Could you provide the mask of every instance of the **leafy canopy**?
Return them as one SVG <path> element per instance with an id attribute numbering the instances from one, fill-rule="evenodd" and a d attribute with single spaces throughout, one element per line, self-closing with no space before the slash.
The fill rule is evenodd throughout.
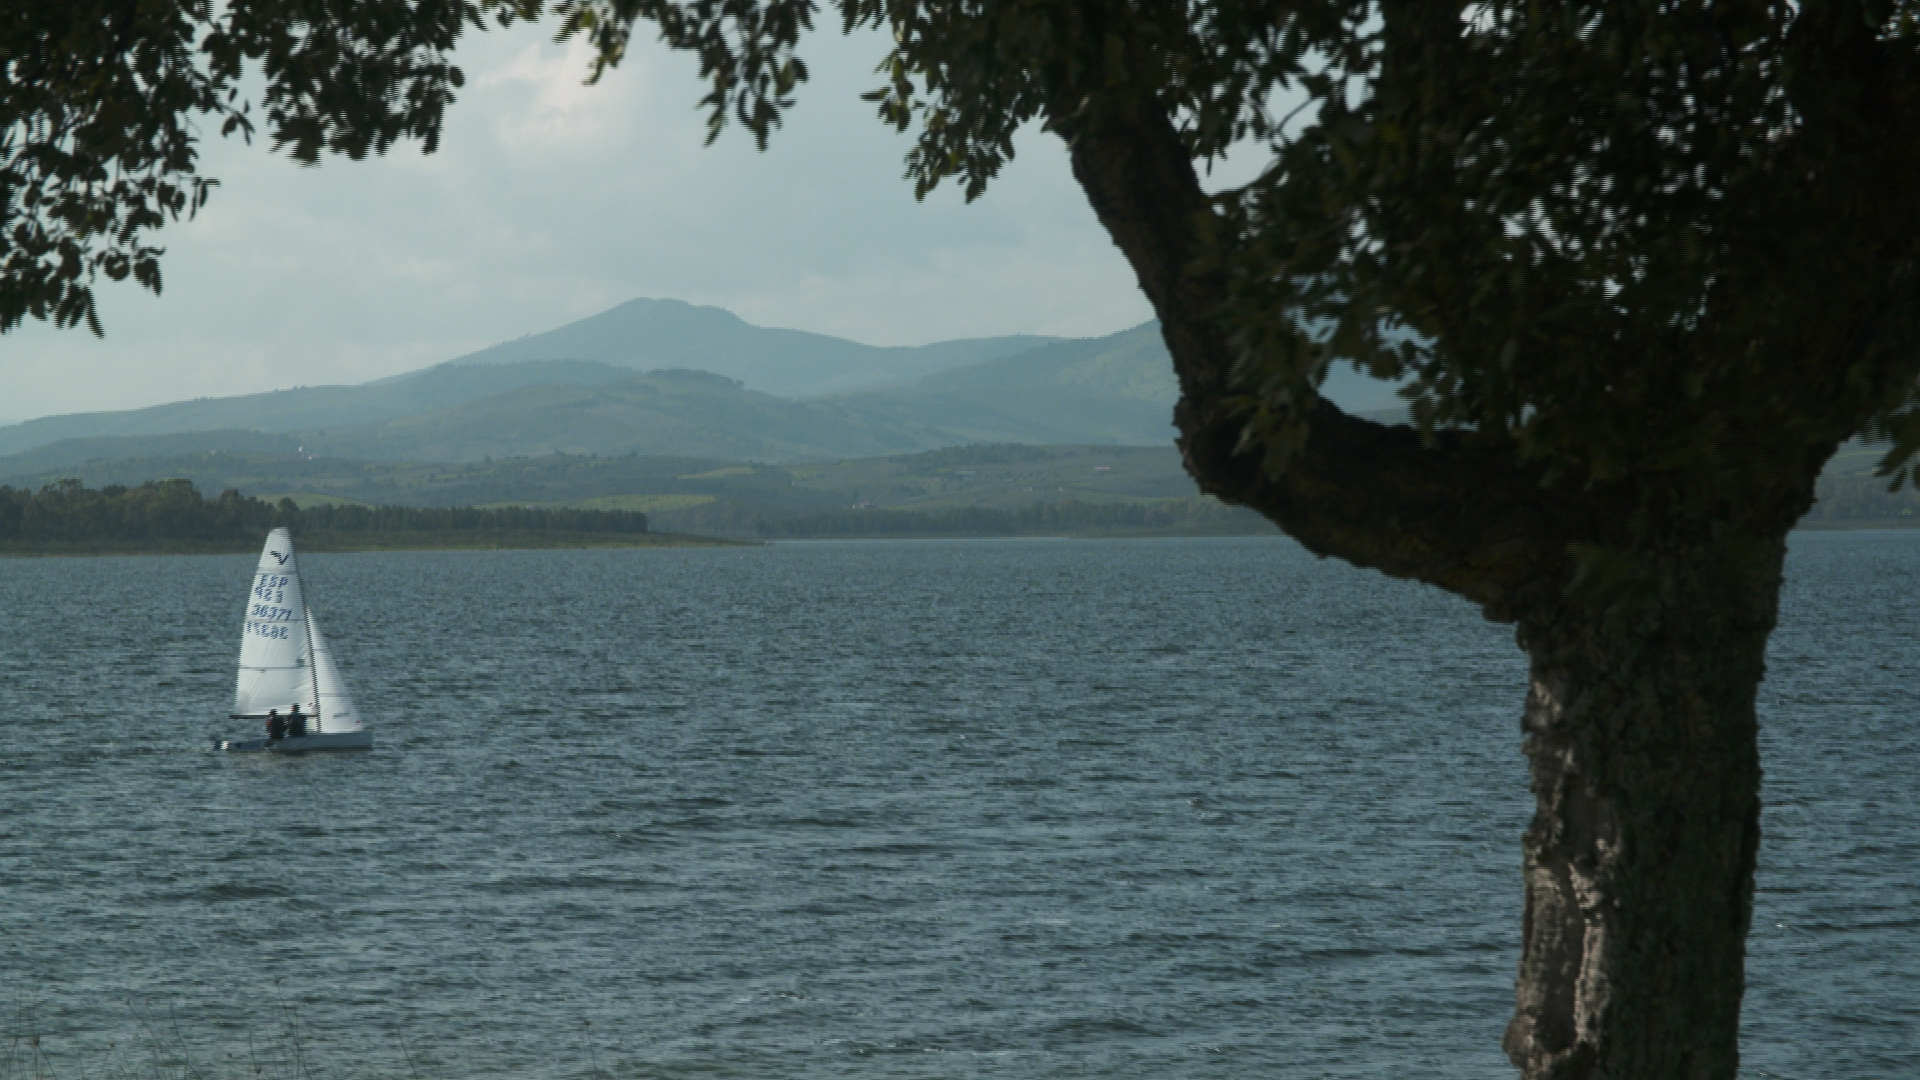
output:
<path id="1" fill-rule="evenodd" d="M 837 23 L 892 33 L 871 97 L 882 120 L 917 134 L 906 172 L 920 194 L 950 180 L 977 197 L 1012 156 L 1015 130 L 1035 120 L 1069 138 L 1089 121 L 1149 108 L 1170 117 L 1196 164 L 1260 148 L 1272 164 L 1254 183 L 1210 198 L 1201 262 L 1226 282 L 1217 316 L 1237 345 L 1236 401 L 1274 468 L 1299 444 L 1329 363 L 1349 358 L 1382 378 L 1404 379 L 1420 426 L 1504 446 L 1576 486 L 1631 475 L 1722 486 L 1856 432 L 1895 438 L 1889 469 L 1908 476 L 1920 441 L 1920 169 L 1920 1 L 1704 0 L 1449 3 L 1444 0 L 837 0 Z M 642 23 L 700 60 L 712 133 L 737 122 L 764 144 L 808 74 L 800 49 L 822 10 L 813 0 L 555 0 L 78 0 L 54 5 L 12 0 L 0 7 L 0 207 L 0 330 L 31 316 L 98 328 L 89 287 L 96 273 L 161 285 L 150 230 L 203 204 L 211 181 L 194 172 L 197 121 L 248 136 L 254 121 L 239 89 L 250 64 L 262 75 L 264 120 L 275 144 L 308 163 L 325 151 L 359 157 L 417 137 L 431 150 L 460 75 L 446 54 L 463 30 L 547 15 L 597 48 L 595 74 L 620 61 Z"/>
<path id="2" fill-rule="evenodd" d="M 445 107 L 463 78 L 446 56 L 463 29 L 480 26 L 483 10 L 491 7 L 503 22 L 528 11 L 520 5 L 451 0 L 5 0 L 0 3 L 0 332 L 30 317 L 100 331 L 91 286 L 100 273 L 115 281 L 131 277 L 156 293 L 161 289 L 160 250 L 148 240 L 152 231 L 203 206 L 216 182 L 195 171 L 202 125 L 250 139 L 256 128 L 253 104 L 241 91 L 250 71 L 260 78 L 260 113 L 274 144 L 305 164 L 316 163 L 323 151 L 358 159 L 409 138 L 435 148 Z"/>
<path id="3" fill-rule="evenodd" d="M 1888 467 L 1909 476 L 1920 432 L 1920 154 L 1920 3 L 1714 0 L 1625 3 L 1208 0 L 1071 3 L 1060 0 L 839 0 L 842 26 L 886 28 L 895 40 L 872 98 L 884 120 L 918 133 L 906 170 L 921 194 L 950 179 L 976 197 L 1013 154 L 1013 132 L 1036 119 L 1070 139 L 1086 116 L 1149 104 L 1171 116 L 1197 164 L 1263 146 L 1273 163 L 1255 182 L 1213 198 L 1205 259 L 1231 282 L 1219 313 L 1241 346 L 1240 401 L 1273 466 L 1284 467 L 1331 361 L 1349 358 L 1381 378 L 1404 379 L 1418 424 L 1506 444 L 1565 483 L 1603 483 L 1631 474 L 1719 488 L 1855 433 L 1895 438 Z M 797 53 L 817 11 L 811 0 L 586 0 L 561 5 L 569 30 L 589 34 L 604 66 L 619 61 L 637 21 L 652 21 L 669 44 L 700 56 L 713 129 L 737 120 L 763 142 L 807 72 Z"/>

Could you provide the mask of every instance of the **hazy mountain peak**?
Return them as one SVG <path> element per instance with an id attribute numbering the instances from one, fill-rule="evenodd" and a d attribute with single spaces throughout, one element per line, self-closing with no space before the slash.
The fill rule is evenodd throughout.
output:
<path id="1" fill-rule="evenodd" d="M 918 347 L 878 347 L 813 332 L 756 326 L 726 310 L 682 301 L 640 298 L 547 332 L 504 342 L 451 361 L 460 366 L 531 360 L 591 360 L 641 370 L 676 368 L 704 370 L 734 378 L 750 389 L 792 397 L 805 397 L 905 381 L 938 371 L 1008 356 L 1058 339 L 1021 335 L 944 342 Z"/>

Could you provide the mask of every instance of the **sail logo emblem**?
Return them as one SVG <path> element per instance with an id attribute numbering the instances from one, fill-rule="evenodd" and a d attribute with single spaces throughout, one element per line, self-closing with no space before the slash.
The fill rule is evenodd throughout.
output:
<path id="1" fill-rule="evenodd" d="M 279 565 L 284 565 L 287 560 L 290 556 L 274 551 L 269 550 L 268 553 L 276 558 Z"/>

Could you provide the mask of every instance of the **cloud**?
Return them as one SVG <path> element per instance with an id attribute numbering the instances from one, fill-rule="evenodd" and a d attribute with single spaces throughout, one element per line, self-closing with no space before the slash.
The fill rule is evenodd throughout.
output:
<path id="1" fill-rule="evenodd" d="M 592 50 L 577 38 L 559 50 L 536 41 L 525 44 L 507 63 L 481 74 L 472 84 L 483 97 L 505 98 L 507 107 L 499 109 L 494 127 L 500 148 L 518 154 L 592 150 L 618 140 L 625 130 L 621 122 L 633 97 L 586 84 L 581 75 L 591 60 Z"/>
<path id="2" fill-rule="evenodd" d="M 586 316 L 636 296 L 671 297 L 727 307 L 749 320 L 891 345 L 1014 332 L 1094 335 L 1124 328 L 1150 316 L 1131 273 L 1089 211 L 1055 138 L 1023 132 L 1017 159 L 988 196 L 969 206 L 949 190 L 918 203 L 901 175 L 908 140 L 882 125 L 858 95 L 873 85 L 884 38 L 821 33 L 809 46 L 814 79 L 766 154 L 735 129 L 708 147 L 695 60 L 644 41 L 598 85 L 586 86 L 587 52 L 526 28 L 478 35 L 456 58 L 470 76 L 435 156 L 402 147 L 382 159 L 301 168 L 259 146 L 215 140 L 205 147 L 204 167 L 223 184 L 199 219 L 164 230 L 166 293 L 158 300 L 122 284 L 99 288 L 107 339 L 31 326 L 0 339 L 0 367 L 8 387 L 0 419 L 383 377 Z"/>

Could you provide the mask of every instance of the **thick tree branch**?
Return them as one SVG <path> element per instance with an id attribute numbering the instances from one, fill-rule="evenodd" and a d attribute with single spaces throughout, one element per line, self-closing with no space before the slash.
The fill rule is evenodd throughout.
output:
<path id="1" fill-rule="evenodd" d="M 1347 415 L 1322 398 L 1311 410 L 1305 446 L 1278 474 L 1267 471 L 1262 454 L 1242 448 L 1246 418 L 1230 405 L 1237 357 L 1218 312 L 1228 290 L 1216 274 L 1196 267 L 1209 205 L 1186 148 L 1164 108 L 1151 99 L 1099 105 L 1053 124 L 1068 141 L 1073 169 L 1103 225 L 1132 264 L 1157 314 L 1179 379 L 1182 396 L 1174 414 L 1185 465 L 1202 489 L 1224 500 L 1258 510 L 1311 550 L 1398 576 L 1430 582 L 1480 602 L 1494 619 L 1515 619 L 1522 596 L 1557 595 L 1566 578 L 1566 541 L 1586 533 L 1568 504 L 1543 488 L 1535 471 L 1519 466 L 1504 448 L 1475 446 L 1462 436 L 1443 433 L 1427 444 L 1410 428 L 1384 426 Z"/>

